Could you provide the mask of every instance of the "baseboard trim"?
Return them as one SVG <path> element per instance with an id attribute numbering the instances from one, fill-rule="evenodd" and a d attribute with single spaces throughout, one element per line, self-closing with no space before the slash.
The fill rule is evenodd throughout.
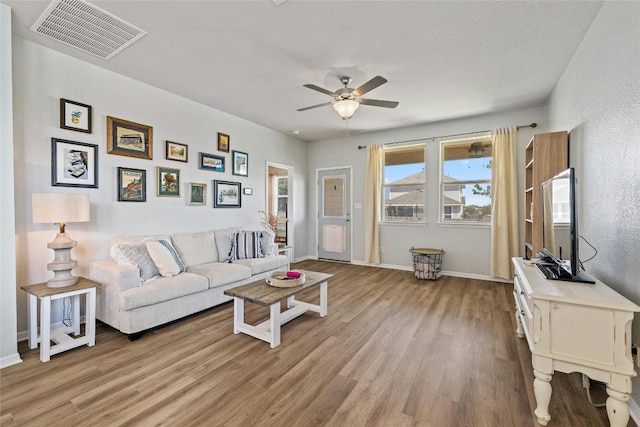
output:
<path id="1" fill-rule="evenodd" d="M 19 353 L 17 353 L 10 355 L 1 357 L 0 360 L 0 369 L 4 369 L 4 368 L 18 364 L 22 362 L 22 360 L 20 357 Z"/>
<path id="2" fill-rule="evenodd" d="M 488 281 L 507 283 L 514 283 L 510 280 L 507 280 L 499 278 L 489 277 L 491 276 L 468 273 L 457 272 L 453 271 L 443 270 L 442 274 L 446 276 L 458 277 Z M 378 264 L 355 260 L 350 263 L 357 265 L 367 266 L 374 267 L 407 271 L 413 271 L 413 266 L 407 266 L 387 264 Z"/>

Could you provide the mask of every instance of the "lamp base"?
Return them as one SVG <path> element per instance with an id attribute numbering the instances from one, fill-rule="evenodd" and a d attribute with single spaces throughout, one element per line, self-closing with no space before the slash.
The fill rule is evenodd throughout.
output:
<path id="1" fill-rule="evenodd" d="M 78 277 L 72 275 L 71 270 L 76 267 L 77 262 L 71 259 L 70 253 L 72 248 L 77 246 L 77 242 L 73 240 L 65 233 L 58 233 L 56 237 L 53 241 L 48 243 L 47 247 L 54 250 L 54 260 L 47 265 L 48 270 L 53 271 L 55 276 L 47 282 L 47 287 L 52 288 L 59 288 L 73 285 L 77 283 Z"/>

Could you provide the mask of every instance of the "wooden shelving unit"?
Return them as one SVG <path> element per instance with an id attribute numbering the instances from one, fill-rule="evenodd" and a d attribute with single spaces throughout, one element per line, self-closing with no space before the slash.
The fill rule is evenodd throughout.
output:
<path id="1" fill-rule="evenodd" d="M 526 147 L 525 156 L 525 213 L 524 217 L 526 256 L 534 256 L 537 251 L 542 251 L 542 208 L 541 185 L 545 181 L 568 168 L 568 135 L 566 131 L 534 135 Z"/>

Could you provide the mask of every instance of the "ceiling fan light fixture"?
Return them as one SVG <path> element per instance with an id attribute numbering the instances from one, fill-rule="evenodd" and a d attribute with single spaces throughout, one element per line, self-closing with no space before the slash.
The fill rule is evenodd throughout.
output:
<path id="1" fill-rule="evenodd" d="M 333 107 L 344 120 L 349 119 L 358 108 L 360 104 L 357 101 L 349 99 L 344 99 L 333 103 Z"/>

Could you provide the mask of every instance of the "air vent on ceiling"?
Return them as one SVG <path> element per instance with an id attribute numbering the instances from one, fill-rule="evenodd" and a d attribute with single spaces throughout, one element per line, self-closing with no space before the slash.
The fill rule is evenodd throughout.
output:
<path id="1" fill-rule="evenodd" d="M 33 31 L 91 54 L 108 60 L 145 35 L 146 32 L 118 18 L 113 15 L 82 0 L 54 0 L 31 28 Z"/>

